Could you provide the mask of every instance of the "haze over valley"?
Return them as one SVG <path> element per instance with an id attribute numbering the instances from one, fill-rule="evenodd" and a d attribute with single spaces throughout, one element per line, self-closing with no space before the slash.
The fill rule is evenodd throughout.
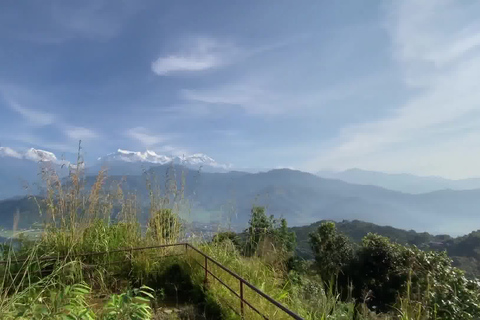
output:
<path id="1" fill-rule="evenodd" d="M 426 231 L 435 234 L 462 235 L 475 230 L 475 226 L 480 224 L 480 217 L 477 213 L 480 206 L 480 189 L 476 189 L 474 184 L 476 180 L 454 181 L 446 179 L 418 177 L 411 175 L 393 175 L 363 171 L 356 169 L 344 172 L 317 175 L 292 169 L 271 169 L 258 172 L 254 170 L 238 171 L 230 164 L 222 164 L 202 153 L 189 156 L 165 156 L 151 151 L 137 152 L 120 149 L 116 152 L 100 157 L 91 165 L 84 163 L 82 169 L 85 173 L 87 189 L 92 186 L 99 171 L 105 168 L 108 178 L 104 184 L 108 187 L 113 186 L 115 181 L 122 181 L 124 192 L 136 192 L 146 207 L 149 201 L 146 180 L 148 176 L 155 176 L 158 185 L 163 188 L 170 174 L 181 186 L 183 176 L 186 200 L 183 209 L 186 218 L 193 221 L 231 224 L 240 231 L 247 224 L 252 205 L 266 206 L 272 215 L 285 217 L 292 226 L 306 225 L 321 220 L 361 220 L 408 230 Z M 0 183 L 2 199 L 27 196 L 42 196 L 42 183 L 41 168 L 54 168 L 64 179 L 74 167 L 70 162 L 47 151 L 32 149 L 23 152 L 2 146 L 0 160 L 4 179 Z M 2 226 L 8 229 L 13 218 L 15 201 L 20 202 L 25 201 L 21 198 L 13 201 L 0 202 L 0 213 L 10 217 L 2 220 Z M 424 193 L 419 192 L 419 188 L 425 188 Z M 395 183 L 392 190 L 386 188 Z M 31 223 L 32 218 L 23 218 Z M 457 190 L 452 189 L 456 182 Z"/>

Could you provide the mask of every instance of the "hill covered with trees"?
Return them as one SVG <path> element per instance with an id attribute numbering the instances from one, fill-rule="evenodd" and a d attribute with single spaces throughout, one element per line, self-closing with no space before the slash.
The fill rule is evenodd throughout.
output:
<path id="1" fill-rule="evenodd" d="M 356 220 L 351 221 L 343 220 L 345 221 L 335 223 L 337 230 L 349 238 L 352 242 L 357 244 L 361 243 L 362 239 L 370 233 L 376 234 L 387 238 L 391 241 L 403 245 L 415 246 L 426 251 L 446 251 L 448 255 L 453 261 L 453 265 L 465 270 L 470 277 L 480 275 L 480 231 L 476 231 L 472 232 L 467 235 L 455 238 L 448 235 L 433 235 L 426 232 L 417 232 L 413 230 L 404 230 L 387 226 L 382 226 L 367 222 Z M 296 234 L 297 244 L 297 254 L 302 257 L 308 259 L 312 259 L 314 255 L 309 242 L 311 233 L 316 231 L 320 225 L 328 221 L 320 221 L 307 226 L 289 228 Z"/>

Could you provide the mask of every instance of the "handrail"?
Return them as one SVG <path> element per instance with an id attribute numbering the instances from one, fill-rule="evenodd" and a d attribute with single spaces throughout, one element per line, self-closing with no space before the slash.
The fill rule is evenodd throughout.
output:
<path id="1" fill-rule="evenodd" d="M 91 252 L 78 254 L 74 254 L 61 256 L 51 256 L 35 259 L 35 261 L 39 261 L 62 260 L 68 258 L 72 258 L 87 257 L 92 256 L 103 255 L 122 252 L 139 251 L 143 250 L 152 249 L 162 248 L 176 246 L 184 246 L 188 243 L 177 243 L 173 244 L 169 244 L 152 246 L 117 249 L 109 251 L 97 252 Z M 16 263 L 21 263 L 26 262 L 32 260 L 27 258 L 28 259 L 16 260 L 10 260 L 12 261 L 6 260 L 0 261 L 0 265 L 4 264 L 13 263 L 18 264 Z"/>
<path id="2" fill-rule="evenodd" d="M 244 284 L 270 302 L 293 318 L 297 320 L 304 320 L 302 318 L 265 293 L 246 280 L 241 277 L 237 274 L 221 264 L 214 259 L 209 256 L 190 244 L 186 243 L 186 246 L 191 248 L 212 262 Z"/>
<path id="3" fill-rule="evenodd" d="M 245 304 L 265 319 L 269 319 L 243 297 L 243 286 L 245 285 L 268 301 L 291 317 L 296 320 L 302 320 L 304 319 L 259 289 L 248 281 L 203 252 L 194 246 L 188 243 L 176 243 L 174 244 L 169 244 L 143 247 L 127 248 L 101 252 L 93 252 L 60 256 L 52 256 L 35 259 L 35 261 L 44 261 L 63 260 L 69 258 L 74 258 L 104 255 L 113 253 L 139 251 L 153 249 L 182 246 L 185 247 L 185 253 L 187 253 L 189 247 L 205 258 L 205 266 L 195 260 L 205 271 L 205 284 L 207 281 L 209 273 L 213 277 L 233 293 L 236 297 L 240 299 L 241 305 L 241 316 L 244 317 L 244 304 Z M 240 287 L 240 293 L 238 294 L 235 290 L 231 288 L 223 281 L 211 272 L 208 268 L 208 260 L 238 280 Z M 31 259 L 23 259 L 21 260 L 0 261 L 0 265 L 24 263 Z"/>

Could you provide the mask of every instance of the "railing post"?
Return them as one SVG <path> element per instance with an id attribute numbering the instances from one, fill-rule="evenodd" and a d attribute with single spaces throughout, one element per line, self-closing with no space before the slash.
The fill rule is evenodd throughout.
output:
<path id="1" fill-rule="evenodd" d="M 130 266 L 129 275 L 132 275 L 133 273 L 133 248 L 131 248 L 130 251 Z"/>
<path id="2" fill-rule="evenodd" d="M 208 260 L 207 256 L 205 256 L 205 260 L 204 264 L 205 270 L 205 275 L 204 284 L 206 287 L 208 280 Z"/>
<path id="3" fill-rule="evenodd" d="M 241 310 L 241 316 L 243 320 L 244 318 L 244 300 L 243 287 L 243 283 L 242 279 L 239 279 L 240 285 L 240 294 Z"/>

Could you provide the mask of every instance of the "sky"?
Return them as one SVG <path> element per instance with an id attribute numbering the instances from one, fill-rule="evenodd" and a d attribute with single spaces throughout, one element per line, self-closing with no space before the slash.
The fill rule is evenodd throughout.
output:
<path id="1" fill-rule="evenodd" d="M 168 155 L 206 154 L 222 163 L 229 163 L 238 168 L 265 168 L 290 167 L 311 172 L 357 168 L 370 170 L 461 178 L 480 176 L 480 1 L 355 1 L 252 1 L 183 1 L 99 0 L 69 1 L 3 0 L 0 12 L 0 145 L 20 150 L 35 147 L 73 159 L 80 139 L 87 161 L 120 149 L 139 151 L 151 150 Z"/>

